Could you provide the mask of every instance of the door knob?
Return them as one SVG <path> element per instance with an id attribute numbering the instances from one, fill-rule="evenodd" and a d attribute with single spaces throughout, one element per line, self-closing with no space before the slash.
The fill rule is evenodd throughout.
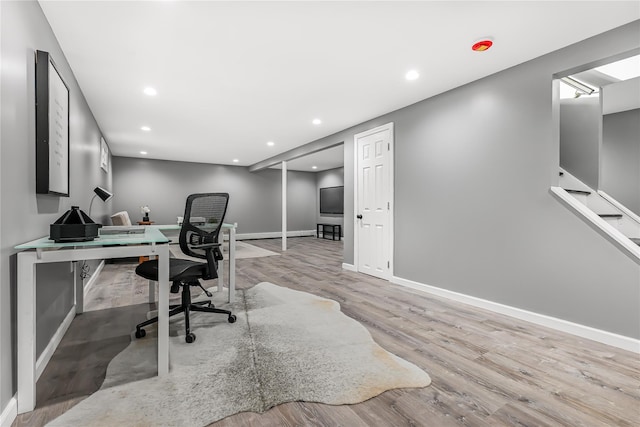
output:
<path id="1" fill-rule="evenodd" d="M 357 217 L 357 219 L 362 219 L 363 218 L 362 214 L 358 214 Z"/>

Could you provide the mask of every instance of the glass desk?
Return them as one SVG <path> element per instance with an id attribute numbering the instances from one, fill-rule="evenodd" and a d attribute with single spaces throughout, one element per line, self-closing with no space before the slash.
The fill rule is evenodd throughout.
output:
<path id="1" fill-rule="evenodd" d="M 168 374 L 169 368 L 169 240 L 156 226 L 147 226 L 143 233 L 105 235 L 96 238 L 92 241 L 56 243 L 47 237 L 37 239 L 14 247 L 22 252 L 17 253 L 17 358 L 18 378 L 17 397 L 18 413 L 30 412 L 35 408 L 37 378 L 44 368 L 48 360 L 36 360 L 36 264 L 71 261 L 74 274 L 75 306 L 76 313 L 83 313 L 84 292 L 82 281 L 77 279 L 76 261 L 146 256 L 157 256 L 159 263 L 158 302 L 158 375 Z"/>

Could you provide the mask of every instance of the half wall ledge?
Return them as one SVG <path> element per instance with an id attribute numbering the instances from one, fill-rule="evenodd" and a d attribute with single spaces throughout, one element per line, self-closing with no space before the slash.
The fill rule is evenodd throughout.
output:
<path id="1" fill-rule="evenodd" d="M 549 188 L 553 196 L 592 228 L 615 246 L 617 247 L 637 264 L 640 265 L 640 247 L 611 225 L 604 220 L 597 214 L 571 196 L 569 193 L 562 188 L 553 186 Z"/>

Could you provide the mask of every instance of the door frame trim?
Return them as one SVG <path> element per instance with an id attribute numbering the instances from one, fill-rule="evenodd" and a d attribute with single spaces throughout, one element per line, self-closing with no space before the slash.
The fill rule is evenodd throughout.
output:
<path id="1" fill-rule="evenodd" d="M 389 268 L 385 280 L 390 281 L 394 274 L 394 212 L 395 208 L 394 159 L 395 145 L 394 122 L 390 122 L 385 124 L 354 135 L 354 189 L 353 193 L 354 197 L 353 227 L 354 231 L 354 262 L 355 271 L 359 272 L 358 268 L 359 262 L 359 229 L 356 216 L 358 208 L 358 139 L 364 137 L 383 131 L 388 130 L 390 134 L 389 163 L 389 194 L 388 194 L 390 206 L 389 213 Z"/>

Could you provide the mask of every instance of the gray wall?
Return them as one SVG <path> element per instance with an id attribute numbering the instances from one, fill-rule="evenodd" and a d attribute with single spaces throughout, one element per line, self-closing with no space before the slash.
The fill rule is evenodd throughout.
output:
<path id="1" fill-rule="evenodd" d="M 151 210 L 150 219 L 159 224 L 175 224 L 178 216 L 183 216 L 186 197 L 191 193 L 204 192 L 227 192 L 231 195 L 225 222 L 238 222 L 238 233 L 281 232 L 281 170 L 269 169 L 258 172 L 250 172 L 244 167 L 120 157 L 113 157 L 114 190 L 113 207 L 114 211 L 127 210 L 133 222 L 141 220 L 140 207 L 147 204 Z M 289 231 L 311 230 L 315 229 L 316 202 L 315 198 L 316 188 L 315 173 L 288 171 L 288 210 L 287 215 Z"/>
<path id="2" fill-rule="evenodd" d="M 315 219 L 317 208 L 315 196 L 316 188 L 316 172 L 287 171 L 287 230 L 292 231 L 315 230 L 316 226 Z M 277 183 L 279 187 L 279 195 L 282 190 L 281 183 L 281 177 L 282 171 L 278 169 L 278 178 Z M 262 173 L 267 171 L 259 172 L 247 172 L 251 174 Z M 280 216 L 280 230 L 282 221 Z M 276 193 L 272 193 L 272 198 Z M 244 168 L 246 172 L 249 169 Z M 282 198 L 278 197 L 279 201 Z"/>
<path id="3" fill-rule="evenodd" d="M 552 83 L 555 73 L 566 75 L 592 68 L 593 62 L 640 49 L 640 20 L 630 24 L 348 129 L 314 142 L 344 142 L 345 215 L 344 262 L 353 265 L 353 196 L 354 134 L 394 121 L 395 136 L 395 191 L 394 256 L 395 276 L 640 339 L 640 267 L 561 204 L 550 194 L 549 187 L 558 183 L 559 149 L 558 108 L 553 108 Z"/>
<path id="4" fill-rule="evenodd" d="M 605 85 L 601 87 L 602 109 L 603 114 L 609 114 L 636 109 L 640 108 L 640 98 L 637 93 L 640 93 L 640 76 L 622 81 Z"/>
<path id="5" fill-rule="evenodd" d="M 16 368 L 16 324 L 15 295 L 17 283 L 15 245 L 47 235 L 50 225 L 74 204 L 86 211 L 95 185 L 111 188 L 111 175 L 99 168 L 100 131 L 59 46 L 37 2 L 32 1 L 16 2 L 2 2 L 0 4 L 1 58 L 1 90 L 0 179 L 1 191 L 0 218 L 0 410 L 4 409 L 16 390 L 15 376 Z M 70 198 L 35 194 L 35 130 L 34 53 L 36 49 L 49 51 L 70 89 Z M 37 349 L 38 355 L 49 341 L 72 306 L 73 300 L 73 289 L 69 263 L 38 266 L 37 297 Z M 93 209 L 94 219 L 98 219 L 111 210 L 110 204 L 95 203 Z"/>
<path id="6" fill-rule="evenodd" d="M 640 215 L 640 108 L 627 111 L 603 115 L 603 133 L 601 157 L 601 180 L 599 188 L 607 193 L 638 215 Z"/>
<path id="7" fill-rule="evenodd" d="M 568 99 L 562 99 L 560 105 L 560 166 L 593 189 L 598 189 L 599 167 L 599 151 L 602 116 L 599 96 Z"/>
<path id="8" fill-rule="evenodd" d="M 341 167 L 316 173 L 316 181 L 317 186 L 316 193 L 316 203 L 318 208 L 316 210 L 316 223 L 335 224 L 341 225 L 342 231 L 342 235 L 344 235 L 344 215 L 340 215 L 320 214 L 319 209 L 320 204 L 319 199 L 319 192 L 320 188 L 340 186 L 344 186 L 344 167 Z"/>

